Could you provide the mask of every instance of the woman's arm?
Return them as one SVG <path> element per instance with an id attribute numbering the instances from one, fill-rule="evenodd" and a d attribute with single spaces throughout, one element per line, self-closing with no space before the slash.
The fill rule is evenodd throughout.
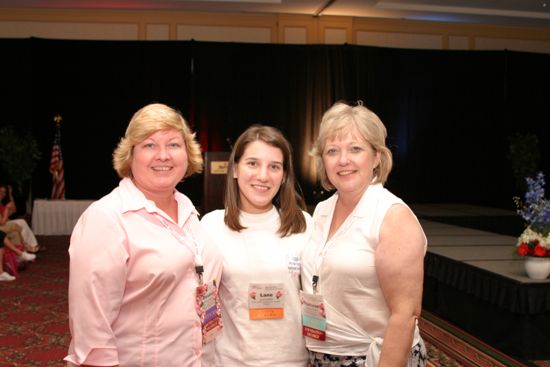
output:
<path id="1" fill-rule="evenodd" d="M 6 205 L 8 208 L 8 216 L 10 216 L 17 211 L 17 210 L 14 198 L 13 197 L 13 192 L 11 184 L 10 186 L 9 184 L 7 188 L 8 192 L 8 197 L 9 201 L 7 205 Z"/>
<path id="2" fill-rule="evenodd" d="M 7 236 L 5 236 L 3 241 L 4 245 L 12 251 L 18 256 L 22 256 L 23 252 L 18 248 L 15 245 Z"/>
<path id="3" fill-rule="evenodd" d="M 9 207 L 7 206 L 0 206 L 0 225 L 4 225 L 9 219 L 10 214 L 9 211 Z"/>
<path id="4" fill-rule="evenodd" d="M 413 214 L 407 206 L 398 204 L 391 207 L 384 218 L 380 233 L 380 242 L 375 253 L 375 264 L 380 285 L 390 312 L 390 317 L 385 335 L 379 363 L 379 367 L 389 367 L 404 366 L 410 354 L 416 322 L 421 312 L 424 255 L 425 251 L 426 239 L 421 227 Z"/>
<path id="5" fill-rule="evenodd" d="M 12 185 L 8 185 L 8 197 L 9 201 L 8 202 L 8 206 L 11 206 L 13 209 L 14 214 L 17 211 L 17 207 L 15 205 L 15 200 L 13 200 L 13 190 L 11 186 Z"/>
<path id="6" fill-rule="evenodd" d="M 124 243 L 126 237 L 124 230 L 120 225 L 120 221 L 111 209 L 92 204 L 80 218 L 73 230 L 69 251 L 70 258 L 69 297 L 69 317 L 73 342 L 66 360 L 75 364 L 84 363 L 88 365 L 118 365 L 118 351 L 117 342 L 112 327 L 119 313 L 126 285 L 127 270 L 126 263 L 128 256 Z"/>
<path id="7" fill-rule="evenodd" d="M 17 211 L 16 206 L 14 201 L 10 201 L 6 206 L 6 209 L 8 218 Z"/>

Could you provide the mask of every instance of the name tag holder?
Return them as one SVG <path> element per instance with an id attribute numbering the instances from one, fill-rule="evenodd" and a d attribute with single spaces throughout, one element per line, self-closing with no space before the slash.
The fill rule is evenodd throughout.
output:
<path id="1" fill-rule="evenodd" d="M 302 314 L 302 335 L 309 338 L 322 341 L 326 341 L 326 328 L 327 330 L 326 316 L 324 304 L 324 297 L 320 294 L 313 294 L 302 291 L 301 290 L 300 295 Z"/>
<path id="2" fill-rule="evenodd" d="M 202 327 L 202 338 L 203 344 L 207 344 L 218 336 L 221 332 L 223 325 L 222 321 L 220 301 L 217 286 L 215 280 L 214 280 L 206 284 L 200 284 L 196 289 L 196 300 L 197 312 L 200 318 Z"/>
<path id="3" fill-rule="evenodd" d="M 249 315 L 250 320 L 279 319 L 284 318 L 284 302 L 285 298 L 284 291 L 284 287 L 283 283 L 266 283 L 264 284 L 250 284 L 249 287 L 248 297 Z"/>

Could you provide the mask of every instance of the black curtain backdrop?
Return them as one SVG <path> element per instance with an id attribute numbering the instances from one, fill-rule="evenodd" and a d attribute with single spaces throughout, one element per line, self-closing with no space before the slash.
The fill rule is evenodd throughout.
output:
<path id="1" fill-rule="evenodd" d="M 111 163 L 112 153 L 133 113 L 149 102 L 162 102 L 179 109 L 189 121 L 205 151 L 226 151 L 244 129 L 254 123 L 270 124 L 281 129 L 291 142 L 295 153 L 295 167 L 308 203 L 315 204 L 313 192 L 316 188 L 307 168 L 307 152 L 315 136 L 322 112 L 337 100 L 362 101 L 379 115 L 388 128 L 388 143 L 394 153 L 395 167 L 386 186 L 409 203 L 464 203 L 513 208 L 512 196 L 518 195 L 508 155 L 508 136 L 518 132 L 529 132 L 538 135 L 542 153 L 541 170 L 549 174 L 550 162 L 544 152 L 550 136 L 550 55 L 504 51 L 443 51 L 397 49 L 357 46 L 244 44 L 185 41 L 72 41 L 33 39 L 0 39 L 0 104 L 2 112 L 0 125 L 14 125 L 20 131 L 31 131 L 39 142 L 42 158 L 33 176 L 32 186 L 34 198 L 50 197 L 51 179 L 48 168 L 54 133 L 53 116 L 63 115 L 61 143 L 65 166 L 67 199 L 96 199 L 111 191 L 119 183 Z M 201 198 L 201 175 L 182 183 L 181 188 L 199 207 Z M 10 181 L 2 172 L 1 182 Z"/>

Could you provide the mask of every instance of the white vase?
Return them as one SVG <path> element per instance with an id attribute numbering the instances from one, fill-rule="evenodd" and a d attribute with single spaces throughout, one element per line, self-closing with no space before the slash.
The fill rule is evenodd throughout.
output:
<path id="1" fill-rule="evenodd" d="M 524 262 L 525 270 L 529 278 L 534 279 L 546 279 L 550 274 L 550 257 L 542 257 L 526 256 Z"/>

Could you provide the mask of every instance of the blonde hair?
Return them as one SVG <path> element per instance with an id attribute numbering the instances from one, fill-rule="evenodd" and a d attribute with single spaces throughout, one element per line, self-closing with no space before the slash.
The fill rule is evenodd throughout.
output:
<path id="1" fill-rule="evenodd" d="M 323 114 L 318 137 L 310 153 L 315 159 L 317 175 L 323 188 L 327 190 L 336 189 L 329 180 L 327 176 L 322 157 L 326 142 L 344 134 L 354 131 L 377 152 L 380 154 L 380 162 L 374 171 L 375 177 L 373 183 L 380 183 L 384 184 L 386 182 L 393 165 L 392 154 L 385 142 L 387 135 L 387 131 L 383 123 L 375 113 L 363 106 L 362 101 L 359 101 L 357 106 L 351 106 L 342 102 L 337 102 Z"/>
<path id="2" fill-rule="evenodd" d="M 184 140 L 188 161 L 188 166 L 184 178 L 203 171 L 203 161 L 202 154 L 199 143 L 195 139 L 195 133 L 192 132 L 182 115 L 174 109 L 166 105 L 157 103 L 147 105 L 136 112 L 130 121 L 126 130 L 125 135 L 120 141 L 113 154 L 113 166 L 119 176 L 123 178 L 132 176 L 131 167 L 133 156 L 133 147 L 138 144 L 157 131 L 169 129 L 174 129 L 180 132 Z"/>

